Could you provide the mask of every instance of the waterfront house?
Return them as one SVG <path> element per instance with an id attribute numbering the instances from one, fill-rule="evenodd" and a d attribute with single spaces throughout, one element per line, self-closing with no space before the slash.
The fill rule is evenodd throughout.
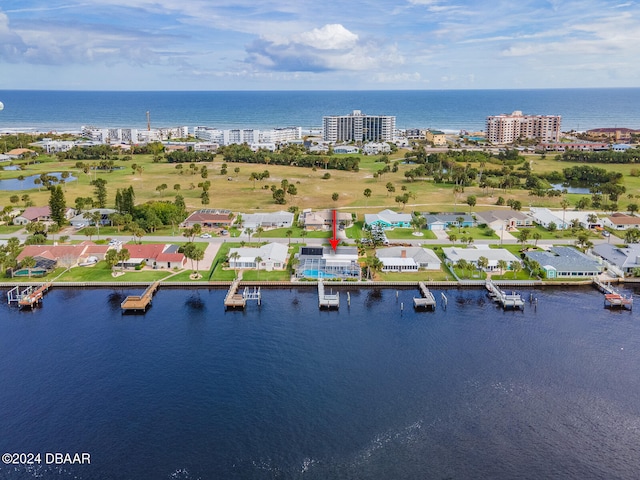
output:
<path id="1" fill-rule="evenodd" d="M 419 247 L 390 247 L 377 250 L 376 255 L 383 265 L 382 271 L 387 272 L 416 272 L 421 269 L 428 270 L 440 270 L 441 266 L 441 261 L 435 253 L 430 249 Z"/>
<path id="2" fill-rule="evenodd" d="M 360 279 L 361 271 L 358 261 L 358 251 L 357 247 L 338 246 L 335 251 L 330 247 L 301 247 L 300 251 L 297 255 L 298 261 L 298 265 L 296 271 L 296 277 L 301 278 L 327 278 Z"/>
<path id="3" fill-rule="evenodd" d="M 233 214 L 230 210 L 220 209 L 200 209 L 190 214 L 180 225 L 181 228 L 190 228 L 199 223 L 203 228 L 213 228 L 217 227 L 224 228 L 229 228 L 232 224 L 234 220 Z"/>
<path id="4" fill-rule="evenodd" d="M 365 227 L 370 228 L 376 226 L 383 229 L 392 229 L 396 227 L 403 228 L 411 228 L 412 215 L 410 214 L 397 213 L 389 209 L 387 209 L 375 214 L 365 214 L 364 219 L 364 223 Z"/>
<path id="5" fill-rule="evenodd" d="M 130 257 L 124 264 L 124 268 L 134 268 L 142 266 L 143 262 L 147 266 L 151 267 L 155 269 L 162 268 L 170 269 L 175 268 L 183 268 L 187 260 L 184 254 L 176 252 L 178 247 L 164 244 L 124 244 L 121 248 L 128 250 Z"/>
<path id="6" fill-rule="evenodd" d="M 233 269 L 257 269 L 269 271 L 276 270 L 283 270 L 287 267 L 288 246 L 278 243 L 268 243 L 259 247 L 251 247 L 231 248 L 229 251 L 229 267 Z M 258 266 L 257 258 L 262 258 Z"/>
<path id="7" fill-rule="evenodd" d="M 265 213 L 241 214 L 242 222 L 244 228 L 251 228 L 255 230 L 257 227 L 261 227 L 265 229 L 274 228 L 287 228 L 292 226 L 294 218 L 294 213 L 283 211 L 277 211 L 279 212 Z"/>
<path id="8" fill-rule="evenodd" d="M 538 262 L 544 271 L 547 278 L 569 278 L 592 277 L 601 273 L 603 267 L 597 261 L 572 247 L 560 246 L 553 246 L 547 251 L 529 251 L 524 254 L 529 259 Z"/>
<path id="9" fill-rule="evenodd" d="M 431 214 L 423 213 L 422 215 L 426 221 L 426 228 L 433 231 L 440 230 L 445 230 L 451 228 L 466 228 L 475 226 L 475 219 L 469 214 L 461 213 L 457 213 L 447 213 Z"/>
<path id="10" fill-rule="evenodd" d="M 475 265 L 477 268 L 479 257 L 485 257 L 488 261 L 488 265 L 485 271 L 494 271 L 499 269 L 498 265 L 499 261 L 504 260 L 509 265 L 514 261 L 520 261 L 520 259 L 507 250 L 502 248 L 491 248 L 487 245 L 476 245 L 468 248 L 456 247 L 446 247 L 442 249 L 447 263 L 455 265 L 460 260 L 464 260 Z"/>
<path id="11" fill-rule="evenodd" d="M 313 211 L 310 209 L 304 209 L 300 215 L 299 222 L 304 229 L 309 230 L 330 230 L 333 226 L 333 210 L 325 210 Z M 343 228 L 347 228 L 351 226 L 353 221 L 353 215 L 350 213 L 336 211 L 336 217 L 337 227 Z"/>
<path id="12" fill-rule="evenodd" d="M 610 216 L 603 219 L 603 225 L 614 230 L 623 231 L 633 228 L 640 228 L 640 217 L 636 216 L 629 215 L 622 213 L 615 213 Z"/>
<path id="13" fill-rule="evenodd" d="M 33 257 L 36 261 L 36 265 L 31 269 L 35 271 L 47 272 L 52 270 L 59 266 L 69 268 L 85 262 L 90 258 L 95 257 L 96 261 L 104 259 L 106 253 L 111 247 L 107 245 L 98 245 L 93 242 L 85 241 L 75 245 L 31 245 L 25 246 L 16 259 L 19 265 L 25 257 Z"/>
<path id="14" fill-rule="evenodd" d="M 617 275 L 622 276 L 628 276 L 633 274 L 635 269 L 640 268 L 640 244 L 632 244 L 622 247 L 607 243 L 595 245 L 592 249 L 592 253 L 601 259 L 607 268 Z"/>

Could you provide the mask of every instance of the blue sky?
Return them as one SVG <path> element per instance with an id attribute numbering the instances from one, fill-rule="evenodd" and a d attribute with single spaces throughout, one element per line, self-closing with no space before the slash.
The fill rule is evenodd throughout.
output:
<path id="1" fill-rule="evenodd" d="M 638 87 L 640 82 L 640 5 L 634 1 L 422 0 L 307 1 L 303 0 L 1 0 L 0 5 L 0 89 L 160 90 L 455 89 L 609 87 Z"/>

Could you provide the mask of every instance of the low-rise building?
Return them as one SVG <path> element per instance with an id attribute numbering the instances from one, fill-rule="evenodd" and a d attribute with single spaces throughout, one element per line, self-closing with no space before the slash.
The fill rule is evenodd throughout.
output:
<path id="1" fill-rule="evenodd" d="M 255 230 L 256 228 L 261 227 L 265 229 L 274 228 L 287 228 L 293 226 L 294 217 L 294 213 L 283 211 L 277 211 L 279 212 L 265 213 L 241 214 L 242 223 L 244 228 L 251 228 Z"/>
<path id="2" fill-rule="evenodd" d="M 492 271 L 499 270 L 499 261 L 505 261 L 509 269 L 512 262 L 521 260 L 507 250 L 502 248 L 491 248 L 487 245 L 477 245 L 468 248 L 456 247 L 447 247 L 443 248 L 443 252 L 448 263 L 454 265 L 460 260 L 464 260 L 475 265 L 477 268 L 480 257 L 485 257 L 488 261 L 487 271 Z"/>
<path id="3" fill-rule="evenodd" d="M 608 269 L 621 276 L 625 276 L 632 275 L 636 269 L 640 268 L 640 244 L 631 244 L 625 247 L 621 247 L 607 243 L 595 245 L 592 249 L 592 253 L 603 260 Z"/>
<path id="4" fill-rule="evenodd" d="M 124 244 L 122 248 L 128 250 L 130 256 L 123 266 L 126 268 L 134 268 L 140 266 L 143 262 L 146 266 L 154 268 L 164 268 L 168 269 L 179 268 L 183 268 L 187 260 L 184 254 L 177 252 L 177 247 L 165 244 Z"/>
<path id="5" fill-rule="evenodd" d="M 421 269 L 426 270 L 440 270 L 441 266 L 441 261 L 438 257 L 432 250 L 421 247 L 390 247 L 377 250 L 376 255 L 382 264 L 382 271 L 387 272 L 416 272 Z"/>
<path id="6" fill-rule="evenodd" d="M 447 146 L 447 141 L 445 132 L 437 130 L 428 129 L 426 132 L 426 141 L 436 146 Z"/>
<path id="7" fill-rule="evenodd" d="M 392 229 L 397 227 L 402 228 L 411 228 L 412 214 L 397 213 L 389 209 L 387 209 L 375 214 L 365 214 L 364 223 L 365 227 L 370 228 L 376 226 L 383 229 Z"/>
<path id="8" fill-rule="evenodd" d="M 218 227 L 227 228 L 232 225 L 234 218 L 231 210 L 221 209 L 200 209 L 190 214 L 180 225 L 183 228 L 190 228 L 197 224 L 198 224 L 205 228 L 213 228 Z"/>
<path id="9" fill-rule="evenodd" d="M 445 230 L 452 227 L 457 228 L 466 228 L 475 226 L 475 220 L 470 214 L 460 213 L 447 213 L 431 214 L 423 213 L 422 215 L 426 221 L 426 228 L 433 231 L 438 230 Z"/>
<path id="10" fill-rule="evenodd" d="M 506 227 L 506 229 L 512 229 L 524 227 L 533 227 L 533 221 L 531 217 L 521 212 L 514 210 L 492 210 L 488 211 L 481 211 L 476 213 L 476 219 L 478 224 L 486 224 L 495 231 L 501 229 L 495 227 Z"/>
<path id="11" fill-rule="evenodd" d="M 539 263 L 547 278 L 561 278 L 592 277 L 599 274 L 603 268 L 598 262 L 581 252 L 572 247 L 558 246 L 553 246 L 547 251 L 530 251 L 525 253 L 526 257 Z"/>
<path id="12" fill-rule="evenodd" d="M 296 277 L 301 278 L 341 278 L 345 279 L 354 278 L 360 279 L 361 269 L 358 262 L 358 251 L 357 247 L 352 247 L 338 246 L 335 251 L 330 247 L 301 247 L 298 256 L 298 265 L 296 271 Z"/>
<path id="13" fill-rule="evenodd" d="M 102 208 L 94 208 L 96 209 L 91 209 L 77 215 L 70 219 L 70 224 L 75 228 L 82 228 L 87 226 L 94 225 L 94 223 L 91 219 L 91 215 L 98 212 L 100 213 L 100 226 L 112 225 L 111 219 L 108 217 L 112 214 L 118 212 L 114 209 Z"/>
<path id="14" fill-rule="evenodd" d="M 269 271 L 276 270 L 282 270 L 286 268 L 287 264 L 288 250 L 288 246 L 278 243 L 268 243 L 259 247 L 251 247 L 231 248 L 229 251 L 229 267 L 235 269 L 257 269 Z"/>
<path id="15" fill-rule="evenodd" d="M 313 211 L 304 209 L 300 215 L 299 223 L 304 228 L 311 231 L 316 230 L 329 230 L 333 228 L 333 210 L 325 210 Z M 350 213 L 336 211 L 336 217 L 337 227 L 342 229 L 350 227 L 353 222 L 353 215 Z"/>
<path id="16" fill-rule="evenodd" d="M 603 219 L 603 225 L 614 230 L 624 231 L 633 228 L 640 228 L 640 217 L 636 216 L 629 215 L 622 213 L 615 213 L 610 216 Z"/>
<path id="17" fill-rule="evenodd" d="M 34 207 L 36 206 L 27 207 L 22 214 L 18 215 L 13 218 L 13 225 L 25 225 L 34 222 L 48 222 L 52 221 L 50 208 L 47 204 L 46 206 Z M 65 210 L 65 217 L 67 220 L 71 219 L 75 214 L 75 209 L 68 207 Z"/>

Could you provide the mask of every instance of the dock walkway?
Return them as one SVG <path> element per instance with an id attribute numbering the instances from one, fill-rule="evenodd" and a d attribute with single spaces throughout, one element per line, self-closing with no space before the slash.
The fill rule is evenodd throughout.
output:
<path id="1" fill-rule="evenodd" d="M 19 286 L 14 287 L 7 293 L 8 303 L 16 303 L 19 308 L 29 308 L 33 309 L 37 304 L 41 303 L 44 296 L 52 285 L 53 283 L 49 282 L 38 286 L 28 286 L 21 290 Z"/>
<path id="2" fill-rule="evenodd" d="M 152 302 L 152 298 L 154 294 L 158 288 L 160 282 L 157 281 L 152 284 L 148 286 L 146 290 L 139 296 L 131 295 L 126 298 L 121 304 L 121 308 L 123 312 L 137 312 L 141 311 L 144 312 Z"/>
<path id="3" fill-rule="evenodd" d="M 241 294 L 237 294 L 239 287 L 240 279 L 236 279 L 232 283 L 224 300 L 224 304 L 225 308 L 244 308 L 246 305 L 246 301 L 245 297 Z"/>
<path id="4" fill-rule="evenodd" d="M 326 294 L 324 284 L 322 280 L 319 280 L 317 286 L 318 290 L 318 294 L 319 308 L 325 308 L 329 309 L 333 308 L 338 309 L 340 302 L 339 297 L 339 293 L 333 294 Z"/>
<path id="5" fill-rule="evenodd" d="M 415 309 L 435 309 L 436 305 L 436 301 L 434 296 L 432 292 L 427 288 L 424 282 L 419 282 L 419 288 L 421 292 L 422 297 L 413 297 L 413 303 Z"/>
<path id="6" fill-rule="evenodd" d="M 525 302 L 522 300 L 521 295 L 516 292 L 507 293 L 502 290 L 490 280 L 487 280 L 486 285 L 490 297 L 496 302 L 502 305 L 503 309 L 513 308 L 514 309 L 523 309 Z"/>

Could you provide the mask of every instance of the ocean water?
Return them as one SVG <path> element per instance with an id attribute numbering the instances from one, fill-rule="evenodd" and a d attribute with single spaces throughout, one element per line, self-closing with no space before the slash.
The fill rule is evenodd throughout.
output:
<path id="1" fill-rule="evenodd" d="M 545 114 L 563 115 L 562 130 L 584 130 L 600 127 L 619 127 L 640 128 L 640 88 L 621 89 L 474 90 L 418 91 L 246 91 L 224 92 L 125 92 L 57 91 L 0 91 L 0 99 L 6 107 L 0 113 L 0 132 L 20 130 L 51 131 L 79 131 L 82 126 L 146 128 L 148 110 L 153 127 L 204 126 L 223 128 L 264 128 L 299 126 L 305 129 L 320 128 L 324 115 L 345 115 L 356 109 L 368 114 L 396 115 L 398 128 L 435 128 L 447 130 L 484 130 L 486 116 L 521 110 L 528 114 Z"/>
<path id="2" fill-rule="evenodd" d="M 122 315 L 119 306 L 125 296 L 138 290 L 52 288 L 41 307 L 26 313 L 4 304 L 0 306 L 0 452 L 85 452 L 91 454 L 91 465 L 0 465 L 0 479 L 329 479 L 464 479 L 475 478 L 510 479 L 633 479 L 640 470 L 640 329 L 636 312 L 604 309 L 602 295 L 590 288 L 523 290 L 524 297 L 538 297 L 538 307 L 505 312 L 491 303 L 482 289 L 447 290 L 448 306 L 432 312 L 414 312 L 410 306 L 415 290 L 353 289 L 349 308 L 343 291 L 340 311 L 319 311 L 314 289 L 264 290 L 262 306 L 250 304 L 245 311 L 223 311 L 224 290 L 160 289 L 146 315 Z"/>

